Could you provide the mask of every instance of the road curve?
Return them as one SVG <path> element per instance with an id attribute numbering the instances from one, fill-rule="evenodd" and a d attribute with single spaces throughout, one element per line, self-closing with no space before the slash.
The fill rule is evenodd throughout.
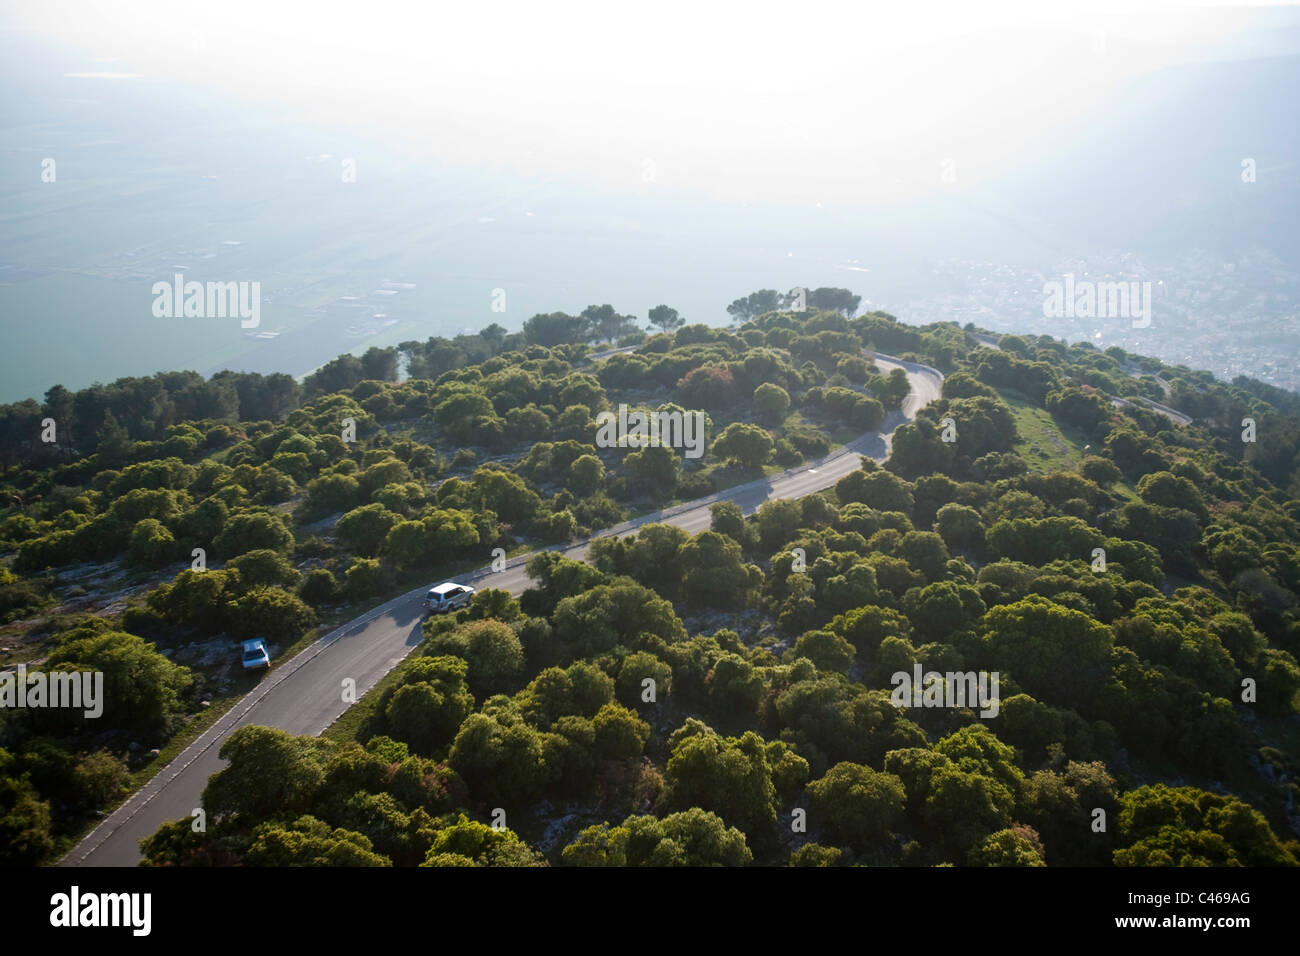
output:
<path id="1" fill-rule="evenodd" d="M 201 805 L 201 794 L 210 776 L 226 764 L 217 756 L 222 742 L 237 727 L 252 724 L 276 727 L 294 734 L 318 735 L 348 708 L 341 698 L 344 679 L 354 680 L 357 698 L 369 690 L 421 642 L 425 585 L 383 604 L 326 635 L 267 676 L 261 683 L 65 856 L 58 866 L 127 867 L 140 861 L 139 840 L 152 835 L 166 821 L 190 817 Z M 878 431 L 861 436 L 818 460 L 697 500 L 643 516 L 602 531 L 592 538 L 625 534 L 653 521 L 671 524 L 693 534 L 710 528 L 709 504 L 722 500 L 736 501 L 748 515 L 766 500 L 796 498 L 831 487 L 841 478 L 859 468 L 862 455 L 883 462 L 889 455 L 893 431 L 929 402 L 939 398 L 943 377 L 936 369 L 877 353 L 875 362 L 883 368 L 902 367 L 912 388 L 901 409 L 890 413 Z M 529 554 L 513 557 L 499 573 L 486 568 L 457 579 L 503 589 L 517 596 L 532 584 L 524 571 Z M 591 538 L 581 542 L 552 548 L 575 560 L 586 555 Z"/>
<path id="2" fill-rule="evenodd" d="M 1120 398 L 1113 398 L 1110 403 L 1116 407 L 1134 407 L 1134 401 L 1166 417 L 1175 424 L 1186 427 L 1191 425 L 1193 421 L 1192 417 L 1170 407 L 1141 396 L 1133 396 L 1132 400 L 1127 400 Z"/>

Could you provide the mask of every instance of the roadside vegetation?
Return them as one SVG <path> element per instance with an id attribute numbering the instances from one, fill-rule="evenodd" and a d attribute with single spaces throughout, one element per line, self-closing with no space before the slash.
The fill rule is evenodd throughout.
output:
<path id="1" fill-rule="evenodd" d="M 423 645 L 320 739 L 243 727 L 221 745 L 229 764 L 206 788 L 207 832 L 176 820 L 145 844 L 152 865 L 937 865 L 1296 865 L 1294 726 L 1300 688 L 1300 398 L 1267 385 L 1154 364 L 1186 428 L 1148 409 L 1110 404 L 1141 385 L 1124 370 L 1137 357 L 1042 338 L 1005 336 L 994 351 L 953 323 L 912 329 L 879 312 L 858 316 L 851 292 L 816 289 L 802 313 L 762 291 L 732 304 L 733 329 L 687 325 L 666 305 L 650 314 L 660 331 L 648 336 L 608 306 L 533 317 L 518 334 L 501 329 L 341 357 L 298 384 L 286 376 L 162 374 L 0 408 L 6 511 L 0 513 L 4 664 L 104 671 L 111 693 L 102 719 L 49 710 L 0 710 L 0 824 L 6 863 L 47 863 L 149 771 L 208 704 L 233 699 L 256 680 L 239 672 L 233 641 L 266 636 L 276 659 L 362 608 L 417 584 L 518 551 L 575 539 L 643 512 L 814 459 L 880 424 L 908 396 L 907 376 L 874 365 L 876 349 L 941 369 L 944 394 L 897 431 L 885 466 L 868 461 L 826 493 L 765 504 L 750 518 L 726 501 L 713 506 L 712 529 L 695 535 L 657 524 L 595 543 L 586 563 L 540 552 L 527 563 L 533 587 L 519 597 L 484 588 L 465 611 L 426 622 Z M 706 453 L 598 445 L 596 415 L 620 407 L 707 413 Z M 894 676 L 924 671 L 999 673 L 1001 708 L 894 706 Z M 590 362 L 593 342 L 638 345 Z M 40 441 L 44 418 L 58 424 L 58 442 Z M 1242 418 L 1257 422 L 1256 441 L 1242 442 Z"/>

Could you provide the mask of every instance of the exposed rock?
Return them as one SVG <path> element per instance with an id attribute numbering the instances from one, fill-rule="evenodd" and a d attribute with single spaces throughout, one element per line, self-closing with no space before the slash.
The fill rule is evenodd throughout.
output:
<path id="1" fill-rule="evenodd" d="M 555 848 L 568 842 L 568 837 L 570 833 L 579 822 L 581 818 L 575 813 L 570 813 L 548 822 L 542 837 L 536 842 L 536 848 L 544 853 L 549 853 Z"/>

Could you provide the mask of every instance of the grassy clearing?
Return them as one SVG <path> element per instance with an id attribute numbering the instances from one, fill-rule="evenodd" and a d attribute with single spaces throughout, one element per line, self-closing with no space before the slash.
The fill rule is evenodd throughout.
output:
<path id="1" fill-rule="evenodd" d="M 1062 470 L 1071 472 L 1077 469 L 1084 455 L 1083 449 L 1091 442 L 1080 430 L 1059 423 L 1045 410 L 1035 405 L 1022 395 L 1009 391 L 1002 393 L 1002 397 L 1012 409 L 1020 439 L 1014 450 L 1026 461 L 1032 474 Z"/>
<path id="2" fill-rule="evenodd" d="M 1000 394 L 1012 409 L 1021 440 L 1016 443 L 1015 450 L 1029 465 L 1031 473 L 1044 473 L 1057 470 L 1076 471 L 1085 455 L 1084 449 L 1091 445 L 1087 455 L 1097 455 L 1101 448 L 1079 429 L 1057 422 L 1050 413 L 1034 404 L 1019 392 L 1005 391 Z M 1122 478 L 1107 489 L 1123 501 L 1140 501 L 1133 484 L 1126 478 Z"/>

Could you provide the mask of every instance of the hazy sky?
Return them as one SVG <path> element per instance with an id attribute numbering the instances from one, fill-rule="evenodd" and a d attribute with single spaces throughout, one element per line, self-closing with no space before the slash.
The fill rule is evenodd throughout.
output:
<path id="1" fill-rule="evenodd" d="M 57 0 L 0 0 L 0 22 L 14 30 L 39 34 L 86 52 L 85 73 L 130 73 L 156 80 L 189 82 L 290 106 L 304 118 L 340 124 L 444 158 L 540 171 L 558 169 L 613 186 L 696 190 L 724 198 L 838 202 L 917 194 L 939 188 L 943 162 L 951 158 L 960 184 L 974 183 L 1034 151 L 1083 103 L 1131 75 L 1185 58 L 1223 30 L 1219 13 L 1195 3 L 1142 0 L 1079 3 L 1020 0 L 872 4 L 820 3 L 583 2 L 476 4 L 235 0 L 197 4 L 168 0 L 92 3 Z"/>

